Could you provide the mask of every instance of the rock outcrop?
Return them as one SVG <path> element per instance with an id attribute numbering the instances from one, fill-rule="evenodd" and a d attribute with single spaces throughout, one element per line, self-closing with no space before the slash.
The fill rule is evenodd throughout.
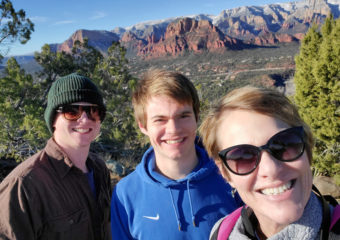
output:
<path id="1" fill-rule="evenodd" d="M 137 55 L 148 57 L 156 57 L 168 55 L 174 56 L 182 53 L 186 51 L 198 52 L 207 51 L 223 51 L 229 48 L 237 48 L 241 42 L 235 39 L 225 36 L 217 27 L 213 26 L 211 22 L 204 20 L 199 21 L 189 18 L 184 18 L 177 21 L 170 23 L 167 28 L 163 37 L 159 39 L 153 38 L 153 35 L 149 36 L 147 40 L 147 44 L 143 47 L 139 48 Z"/>
<path id="2" fill-rule="evenodd" d="M 334 179 L 328 177 L 322 176 L 321 176 L 314 177 L 313 182 L 313 183 L 319 190 L 323 195 L 330 195 L 337 199 L 340 199 L 340 187 L 335 183 Z"/>
<path id="3" fill-rule="evenodd" d="M 112 41 L 120 41 L 123 46 L 127 49 L 127 57 L 139 56 L 145 58 L 149 58 L 165 56 L 177 56 L 189 51 L 198 53 L 205 51 L 224 51 L 230 49 L 237 49 L 250 46 L 262 46 L 293 42 L 301 40 L 309 28 L 314 23 L 322 23 L 331 12 L 335 18 L 340 17 L 340 0 L 319 0 L 317 1 L 303 1 L 275 4 L 271 4 L 263 6 L 246 6 L 222 11 L 218 16 L 202 14 L 181 18 L 176 17 L 162 20 L 139 23 L 133 26 L 125 28 L 116 28 L 111 31 L 100 31 L 78 30 L 67 40 L 53 49 L 69 52 L 76 40 L 82 41 L 86 36 L 89 40 L 89 44 L 103 52 L 112 44 Z"/>
<path id="4" fill-rule="evenodd" d="M 119 39 L 118 35 L 109 31 L 89 30 L 77 30 L 71 37 L 61 44 L 57 46 L 57 51 L 60 51 L 71 52 L 72 48 L 74 44 L 77 40 L 81 42 L 83 42 L 86 37 L 88 40 L 88 45 L 93 46 L 97 49 L 102 52 L 106 52 L 108 48 L 112 45 L 112 42 L 116 42 L 120 40 Z"/>

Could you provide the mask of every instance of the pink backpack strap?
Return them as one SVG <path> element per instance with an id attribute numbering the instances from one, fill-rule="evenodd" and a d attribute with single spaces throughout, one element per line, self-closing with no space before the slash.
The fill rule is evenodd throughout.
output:
<path id="1" fill-rule="evenodd" d="M 219 228 L 217 240 L 224 240 L 228 239 L 229 236 L 237 221 L 241 214 L 241 211 L 243 207 L 240 207 L 230 214 L 225 217 L 221 224 Z"/>
<path id="2" fill-rule="evenodd" d="M 334 228 L 333 227 L 337 222 L 338 221 L 340 220 L 340 205 L 336 205 L 333 210 L 333 214 L 332 215 L 330 229 Z"/>

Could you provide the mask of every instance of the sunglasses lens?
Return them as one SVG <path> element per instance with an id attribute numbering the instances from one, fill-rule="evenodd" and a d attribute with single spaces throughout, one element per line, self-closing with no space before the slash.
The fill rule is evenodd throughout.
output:
<path id="1" fill-rule="evenodd" d="M 91 113 L 90 116 L 91 115 L 90 119 L 91 118 L 94 120 L 99 120 L 100 118 L 100 108 L 97 106 L 91 106 L 87 108 L 91 108 L 86 112 L 89 113 L 89 112 Z M 87 115 L 89 116 L 89 114 Z"/>
<path id="2" fill-rule="evenodd" d="M 225 158 L 225 163 L 228 165 L 229 169 L 238 174 L 247 174 L 254 170 L 256 167 L 258 160 L 259 153 L 257 149 L 251 146 L 245 145 L 243 146 L 238 146 L 232 149 L 226 153 Z"/>
<path id="3" fill-rule="evenodd" d="M 67 120 L 71 120 L 72 121 L 76 120 L 80 118 L 82 112 L 79 108 L 79 106 L 75 105 L 68 105 L 63 107 L 63 112 L 64 116 Z"/>
<path id="4" fill-rule="evenodd" d="M 86 112 L 88 118 L 95 121 L 98 120 L 100 120 L 103 113 L 99 106 L 92 106 L 74 105 L 66 105 L 62 107 L 62 112 L 67 120 L 74 121 L 75 121 L 80 118 L 84 111 Z"/>
<path id="5" fill-rule="evenodd" d="M 283 132 L 279 134 L 272 138 L 272 140 L 269 146 L 269 148 L 274 157 L 279 160 L 286 161 L 291 161 L 295 160 L 301 156 L 303 154 L 304 150 L 304 143 L 303 139 L 298 132 L 290 131 L 286 131 L 288 132 Z"/>

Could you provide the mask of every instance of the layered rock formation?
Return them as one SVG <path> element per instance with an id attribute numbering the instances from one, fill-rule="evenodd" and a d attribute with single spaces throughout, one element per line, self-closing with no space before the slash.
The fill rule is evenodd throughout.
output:
<path id="1" fill-rule="evenodd" d="M 76 40 L 82 41 L 86 36 L 89 40 L 89 43 L 104 53 L 113 41 L 120 41 L 127 49 L 128 56 L 138 56 L 148 58 L 166 56 L 174 56 L 179 55 L 185 52 L 222 51 L 247 47 L 247 45 L 256 46 L 271 45 L 279 43 L 287 43 L 301 40 L 308 29 L 314 23 L 321 23 L 331 12 L 335 18 L 340 17 L 340 0 L 301 0 L 303 1 L 277 4 L 273 4 L 262 6 L 248 6 L 222 11 L 218 16 L 214 16 L 201 14 L 193 16 L 181 18 L 174 18 L 151 22 L 139 23 L 131 27 L 125 28 L 117 28 L 111 32 L 107 31 L 98 31 L 78 30 L 67 40 L 62 44 L 57 46 L 57 51 L 70 51 L 73 45 Z"/>
<path id="2" fill-rule="evenodd" d="M 174 56 L 182 53 L 186 51 L 201 52 L 206 50 L 211 51 L 223 51 L 229 48 L 236 48 L 242 43 L 239 41 L 226 36 L 216 27 L 212 25 L 212 23 L 206 20 L 196 21 L 195 19 L 187 18 L 183 18 L 168 25 L 166 30 L 164 36 L 159 39 L 155 39 L 154 35 L 152 35 L 147 39 L 147 43 L 145 46 L 138 49 L 137 55 L 148 57 L 156 57 L 168 55 Z"/>

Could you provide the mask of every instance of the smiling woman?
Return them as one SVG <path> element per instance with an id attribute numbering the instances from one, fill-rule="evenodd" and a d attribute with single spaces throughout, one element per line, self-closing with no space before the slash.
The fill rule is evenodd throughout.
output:
<path id="1" fill-rule="evenodd" d="M 310 166 L 312 155 L 313 138 L 309 128 L 300 117 L 296 109 L 285 96 L 273 90 L 250 87 L 244 87 L 231 92 L 221 99 L 219 103 L 213 108 L 204 120 L 200 128 L 200 132 L 209 155 L 213 157 L 223 176 L 240 195 L 247 207 L 242 208 L 241 216 L 234 225 L 230 226 L 231 232 L 228 239 L 286 239 L 288 235 L 290 239 L 316 239 L 323 237 L 334 239 L 340 236 L 338 232 L 331 232 L 328 237 L 328 227 L 323 226 L 330 222 L 331 215 L 326 211 L 335 212 L 334 207 L 325 203 L 322 196 L 312 192 L 312 174 Z M 219 229 L 220 223 L 219 221 L 212 230 L 211 239 L 227 239 Z M 223 226 L 230 224 L 228 216 L 227 221 L 223 221 Z"/>
<path id="2" fill-rule="evenodd" d="M 296 153 L 292 161 L 278 161 L 279 159 L 275 153 L 279 151 L 281 156 L 288 155 L 293 147 L 284 141 L 273 139 L 277 141 L 270 148 L 255 154 L 248 148 L 243 150 L 245 154 L 233 156 L 225 155 L 224 158 L 226 163 L 234 162 L 233 172 L 228 175 L 229 182 L 238 192 L 243 200 L 254 212 L 259 222 L 261 231 L 268 237 L 273 235 L 281 230 L 290 223 L 296 221 L 301 217 L 310 195 L 312 184 L 312 175 L 308 159 L 307 154 Z M 221 123 L 217 129 L 217 140 L 218 144 L 222 149 L 241 144 L 252 144 L 246 146 L 260 146 L 265 144 L 279 134 L 292 129 L 291 126 L 280 120 L 266 115 L 254 112 L 241 110 L 229 110 L 221 119 Z M 258 158 L 259 163 L 245 172 L 247 167 L 252 163 L 254 158 Z M 286 133 L 284 136 L 289 142 L 289 137 Z M 273 146 L 276 152 L 272 151 Z"/>

